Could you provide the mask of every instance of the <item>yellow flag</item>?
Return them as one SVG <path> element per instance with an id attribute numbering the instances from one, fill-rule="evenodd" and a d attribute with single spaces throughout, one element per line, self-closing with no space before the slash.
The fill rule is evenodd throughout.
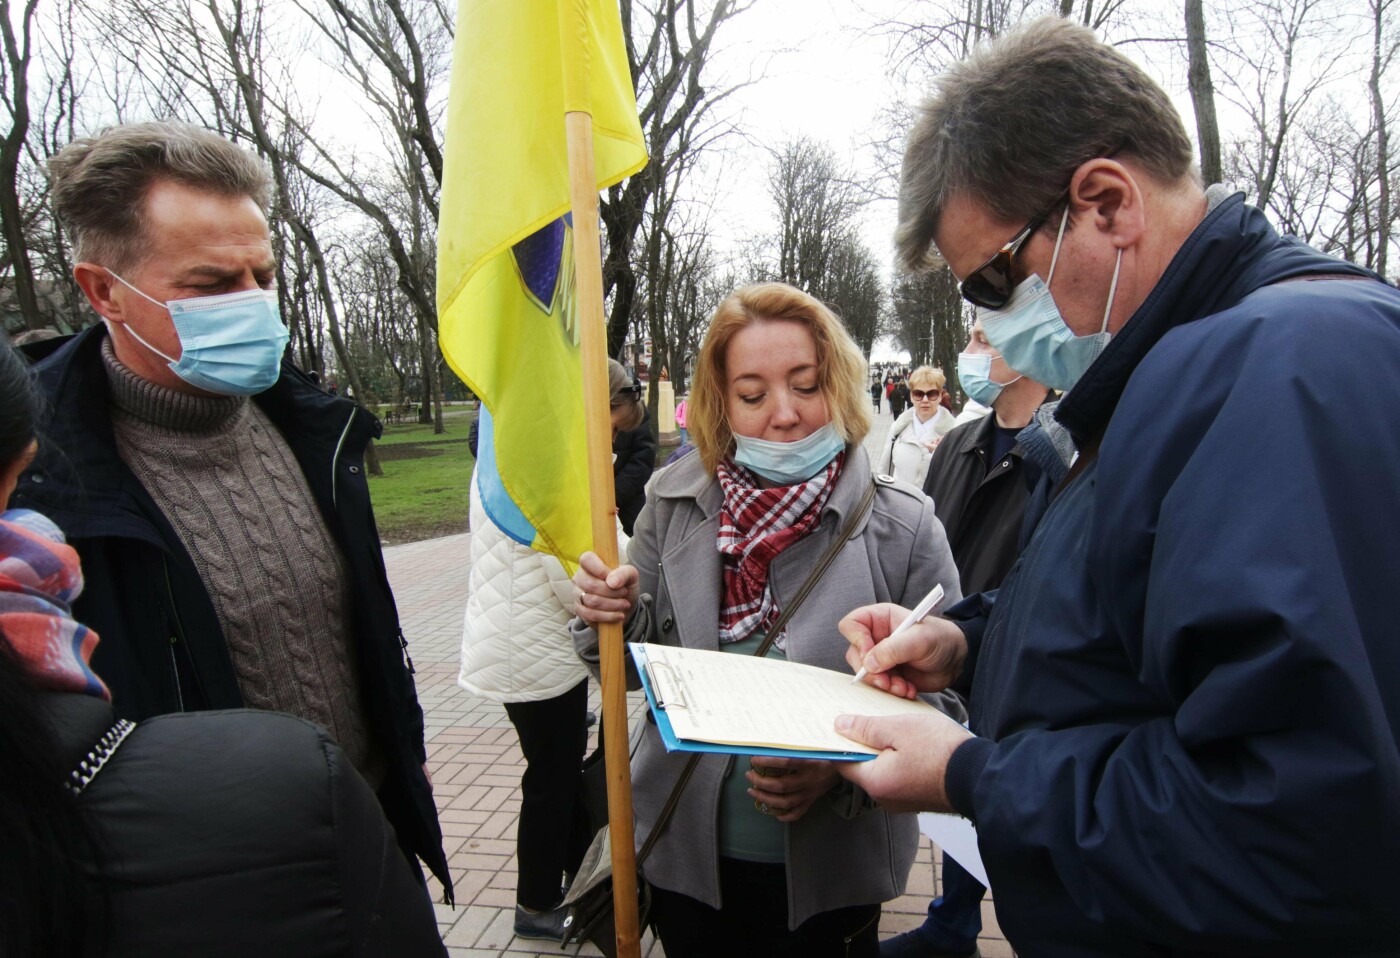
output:
<path id="1" fill-rule="evenodd" d="M 600 190 L 642 169 L 647 162 L 616 0 L 460 0 L 448 108 L 437 261 L 439 336 L 445 359 L 483 402 L 477 466 L 478 489 L 491 520 L 515 539 L 572 563 L 591 543 L 579 335 L 576 318 L 565 123 L 566 111 L 592 114 L 596 174 Z"/>

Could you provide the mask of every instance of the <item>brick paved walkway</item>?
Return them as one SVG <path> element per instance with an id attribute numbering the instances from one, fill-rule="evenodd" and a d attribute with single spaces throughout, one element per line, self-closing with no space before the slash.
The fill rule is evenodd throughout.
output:
<path id="1" fill-rule="evenodd" d="M 519 782 L 524 766 L 515 732 L 502 706 L 466 693 L 455 684 L 468 577 L 469 533 L 385 549 L 385 558 L 415 667 L 419 697 L 424 709 L 429 760 L 458 903 L 455 909 L 436 905 L 440 928 L 453 958 L 483 956 L 560 955 L 557 945 L 516 939 L 512 932 L 515 876 L 514 833 L 520 805 Z M 885 905 L 880 928 L 884 936 L 919 925 L 934 889 L 929 843 L 923 839 L 905 896 Z M 990 898 L 983 904 L 984 930 L 979 945 L 985 958 L 1013 955 L 997 925 Z M 873 456 L 891 421 L 887 406 L 865 444 Z M 662 958 L 663 951 L 647 934 L 643 938 L 643 955 Z M 642 706 L 640 692 L 630 697 L 634 721 Z M 441 889 L 432 881 L 435 901 L 441 899 Z M 592 687 L 590 699 L 596 708 L 597 688 Z M 582 954 L 599 955 L 590 944 Z"/>

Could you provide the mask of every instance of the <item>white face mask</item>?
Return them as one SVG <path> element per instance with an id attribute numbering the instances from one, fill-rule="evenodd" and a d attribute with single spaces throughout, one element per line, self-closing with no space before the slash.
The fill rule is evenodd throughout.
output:
<path id="1" fill-rule="evenodd" d="M 1048 280 L 1044 281 L 1035 273 L 1016 286 L 1008 302 L 1001 309 L 980 311 L 983 330 L 990 344 L 999 351 L 1009 367 L 1047 386 L 1061 390 L 1070 389 L 1101 353 L 1113 336 L 1107 328 L 1116 291 L 1123 250 L 1119 249 L 1100 332 L 1077 337 L 1065 322 L 1050 293 L 1049 285 L 1052 281 L 1067 222 L 1068 210 L 1066 206 L 1057 238 Z"/>

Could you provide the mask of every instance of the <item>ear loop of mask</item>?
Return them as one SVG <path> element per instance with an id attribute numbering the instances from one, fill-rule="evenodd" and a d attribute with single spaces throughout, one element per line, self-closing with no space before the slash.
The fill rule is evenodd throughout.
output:
<path id="1" fill-rule="evenodd" d="M 1118 248 L 1114 272 L 1112 277 L 1109 295 L 1104 314 L 1100 333 L 1106 333 L 1120 275 L 1123 248 Z M 1063 236 L 1067 225 L 1068 209 L 1068 204 L 1063 214 L 1052 256 L 1052 261 L 1046 283 L 1047 291 L 1052 282 L 1062 243 Z"/>
<path id="2" fill-rule="evenodd" d="M 1068 203 L 1064 211 L 1057 235 L 1057 239 L 1052 256 L 1052 261 L 1047 279 L 1045 284 L 1048 291 L 1052 282 L 1061 247 L 1064 234 L 1066 229 L 1068 216 Z"/>
<path id="3" fill-rule="evenodd" d="M 1116 289 L 1119 279 L 1123 249 L 1120 247 L 1117 252 L 1117 256 L 1108 299 L 1105 309 L 1102 326 L 1100 333 L 1106 332 L 1109 321 L 1111 310 L 1116 294 Z"/>
<path id="4" fill-rule="evenodd" d="M 123 322 L 123 327 L 126 333 L 133 337 L 136 341 L 153 353 L 173 365 L 180 361 L 172 358 L 149 343 L 131 328 L 130 324 Z M 162 309 L 169 309 L 165 305 L 131 284 L 112 270 L 108 269 L 109 274 L 136 293 Z M 109 336 L 112 328 L 110 321 L 104 317 L 104 323 L 108 324 Z"/>

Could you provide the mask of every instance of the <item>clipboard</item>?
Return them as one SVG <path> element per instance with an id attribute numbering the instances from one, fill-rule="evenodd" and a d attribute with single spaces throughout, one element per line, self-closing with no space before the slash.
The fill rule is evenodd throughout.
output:
<path id="1" fill-rule="evenodd" d="M 692 752 L 850 761 L 867 761 L 876 757 L 875 753 L 867 751 L 777 747 L 762 745 L 709 741 L 697 738 L 682 738 L 677 732 L 670 714 L 690 707 L 684 682 L 667 663 L 653 660 L 645 644 L 629 643 L 629 647 L 653 717 L 664 746 L 668 752 Z M 671 647 L 661 647 L 668 654 L 694 656 L 720 656 L 737 663 L 767 662 L 773 664 L 775 660 Z M 916 711 L 924 710 L 941 715 L 933 707 L 921 702 L 915 703 L 900 699 L 901 707 Z M 832 671 L 831 678 L 839 685 L 849 685 L 849 677 Z M 815 667 L 778 663 L 782 669 L 810 669 Z M 869 688 L 874 694 L 884 697 L 888 694 Z"/>

